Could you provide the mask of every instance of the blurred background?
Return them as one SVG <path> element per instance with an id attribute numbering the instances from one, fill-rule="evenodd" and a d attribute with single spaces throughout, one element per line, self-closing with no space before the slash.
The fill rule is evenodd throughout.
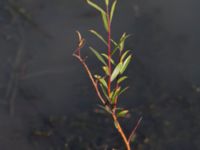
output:
<path id="1" fill-rule="evenodd" d="M 5 150 L 19 149 L 24 150 L 108 150 L 113 148 L 123 150 L 123 144 L 109 117 L 97 111 L 98 105 L 98 100 L 87 76 L 82 67 L 72 54 L 77 45 L 77 37 L 74 31 L 79 30 L 87 40 L 87 44 L 82 53 L 88 57 L 87 62 L 94 73 L 99 71 L 96 60 L 88 49 L 88 45 L 101 48 L 101 42 L 88 33 L 88 29 L 94 29 L 105 35 L 100 15 L 83 0 L 0 0 L 0 127 L 0 149 Z M 130 118 L 121 120 L 127 134 L 129 133 L 139 118 L 143 115 L 143 120 L 137 132 L 136 139 L 132 145 L 134 150 L 186 150 L 191 149 L 200 150 L 200 101 L 200 50 L 200 19 L 199 0 L 193 0 L 122 0 L 118 3 L 112 26 L 112 34 L 115 40 L 119 39 L 124 31 L 132 35 L 126 43 L 126 49 L 132 49 L 134 58 L 127 72 L 129 78 L 126 83 L 131 87 L 126 94 L 121 97 L 120 105 L 130 110 L 131 114 Z"/>

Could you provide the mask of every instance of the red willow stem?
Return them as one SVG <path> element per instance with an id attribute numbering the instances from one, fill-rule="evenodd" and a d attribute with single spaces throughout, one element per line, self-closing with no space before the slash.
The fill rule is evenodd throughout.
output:
<path id="1" fill-rule="evenodd" d="M 109 71 L 108 84 L 108 95 L 110 98 L 111 88 L 111 75 L 112 71 L 111 60 L 111 25 L 109 12 L 109 8 L 107 5 L 107 14 L 108 28 L 108 46 L 107 44 L 108 48 L 107 46 L 108 50 L 108 67 Z"/>

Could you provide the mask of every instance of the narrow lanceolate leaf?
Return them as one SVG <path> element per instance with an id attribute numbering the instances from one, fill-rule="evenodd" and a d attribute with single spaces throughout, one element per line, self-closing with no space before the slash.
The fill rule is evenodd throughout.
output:
<path id="1" fill-rule="evenodd" d="M 108 20 L 107 16 L 105 12 L 101 12 L 102 18 L 104 25 L 105 29 L 106 29 L 107 32 L 108 30 Z"/>
<path id="2" fill-rule="evenodd" d="M 107 45 L 107 43 L 105 39 L 97 32 L 93 30 L 88 30 L 97 37 L 106 45 Z"/>
<path id="3" fill-rule="evenodd" d="M 100 84 L 101 89 L 104 95 L 107 99 L 107 100 L 111 101 L 110 100 L 107 94 L 107 90 L 104 86 Z"/>
<path id="4" fill-rule="evenodd" d="M 100 78 L 102 79 L 99 79 L 100 83 L 106 88 L 107 88 L 107 84 L 104 78 Z"/>
<path id="5" fill-rule="evenodd" d="M 93 2 L 90 1 L 92 0 L 87 0 L 87 3 L 94 8 L 102 13 L 106 13 L 105 12 L 103 9 Z"/>
<path id="6" fill-rule="evenodd" d="M 95 55 L 99 60 L 100 61 L 105 65 L 107 65 L 104 59 L 103 58 L 94 48 L 90 47 L 89 46 L 90 49 Z"/>
<path id="7" fill-rule="evenodd" d="M 109 59 L 107 54 L 104 53 L 100 54 L 108 60 Z M 111 58 L 110 60 L 112 64 L 115 64 L 114 60 Z"/>
<path id="8" fill-rule="evenodd" d="M 122 55 L 120 59 L 121 62 L 123 62 L 125 58 L 130 51 L 131 50 L 126 50 Z"/>
<path id="9" fill-rule="evenodd" d="M 119 46 L 120 51 L 123 51 L 124 49 L 124 45 L 127 38 L 131 36 L 129 34 L 128 36 L 125 32 L 120 39 Z"/>
<path id="10" fill-rule="evenodd" d="M 107 6 L 109 6 L 109 0 L 105 0 L 106 7 Z"/>
<path id="11" fill-rule="evenodd" d="M 112 91 L 109 96 L 110 100 L 112 99 L 114 92 L 115 91 Z"/>
<path id="12" fill-rule="evenodd" d="M 111 10 L 110 17 L 111 23 L 112 21 L 113 15 L 116 7 L 117 1 L 118 0 L 115 0 L 112 5 Z"/>
<path id="13" fill-rule="evenodd" d="M 128 66 L 132 58 L 132 55 L 129 55 L 124 62 L 121 68 L 120 72 L 122 75 Z"/>
<path id="14" fill-rule="evenodd" d="M 122 67 L 122 63 L 120 62 L 115 68 L 111 76 L 111 82 L 116 79 L 116 78 L 119 74 Z"/>
<path id="15" fill-rule="evenodd" d="M 109 70 L 108 66 L 103 66 L 102 68 L 107 76 L 108 74 L 109 76 Z"/>
<path id="16" fill-rule="evenodd" d="M 130 112 L 127 110 L 123 110 L 117 113 L 118 118 L 119 117 L 124 117 Z"/>
<path id="17" fill-rule="evenodd" d="M 111 41 L 115 46 L 118 46 L 117 42 L 115 42 L 112 38 Z"/>
<path id="18" fill-rule="evenodd" d="M 124 77 L 120 77 L 117 81 L 118 85 L 119 84 L 128 78 L 127 76 L 122 76 Z"/>
<path id="19" fill-rule="evenodd" d="M 119 49 L 119 45 L 113 40 L 111 40 L 115 47 L 112 51 L 111 55 L 114 55 L 117 50 Z"/>
<path id="20" fill-rule="evenodd" d="M 125 87 L 125 88 L 121 90 L 118 96 L 119 96 L 125 92 L 125 91 L 129 89 L 129 87 Z"/>
<path id="21" fill-rule="evenodd" d="M 100 12 L 102 16 L 102 18 L 104 25 L 105 28 L 108 32 L 108 21 L 106 13 L 103 9 L 93 2 L 90 1 L 92 0 L 87 0 L 87 3 L 94 8 Z"/>
<path id="22" fill-rule="evenodd" d="M 118 88 L 117 88 L 112 96 L 111 100 L 113 104 L 114 102 L 115 104 L 116 99 L 119 95 L 121 90 L 121 87 L 120 87 Z"/>

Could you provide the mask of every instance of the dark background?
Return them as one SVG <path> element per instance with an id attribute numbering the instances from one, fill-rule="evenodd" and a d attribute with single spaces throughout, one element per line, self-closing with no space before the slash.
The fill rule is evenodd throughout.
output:
<path id="1" fill-rule="evenodd" d="M 94 73 L 99 70 L 97 62 L 86 46 L 90 45 L 102 48 L 101 43 L 88 33 L 88 29 L 95 29 L 105 35 L 99 14 L 82 0 L 0 0 L 0 121 L 0 149 L 5 150 L 19 149 L 24 150 L 57 150 L 68 149 L 72 150 L 109 149 L 109 145 L 123 150 L 121 141 L 108 117 L 95 112 L 98 102 L 90 82 L 81 66 L 72 54 L 77 45 L 77 38 L 75 32 L 78 29 L 87 40 L 87 44 L 82 53 L 90 57 L 86 60 Z M 200 77 L 200 50 L 200 28 L 200 1 L 196 0 L 122 0 L 118 2 L 117 12 L 114 18 L 112 36 L 117 40 L 123 32 L 131 33 L 132 37 L 126 42 L 126 49 L 132 49 L 134 58 L 127 72 L 129 76 L 127 83 L 131 87 L 119 104 L 131 110 L 131 118 L 122 121 L 127 133 L 131 130 L 139 117 L 143 115 L 143 120 L 134 143 L 134 149 L 153 150 L 186 150 L 190 149 L 199 150 L 200 134 L 199 128 L 200 124 Z"/>

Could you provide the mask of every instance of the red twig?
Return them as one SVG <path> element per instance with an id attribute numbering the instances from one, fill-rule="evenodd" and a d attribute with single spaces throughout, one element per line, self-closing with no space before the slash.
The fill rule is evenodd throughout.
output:
<path id="1" fill-rule="evenodd" d="M 105 101 L 100 92 L 98 86 L 97 82 L 95 81 L 90 70 L 85 62 L 85 59 L 81 57 L 80 49 L 82 48 L 85 43 L 85 41 L 81 36 L 81 35 L 77 30 L 77 33 L 79 37 L 79 41 L 78 48 L 74 51 L 73 56 L 77 58 L 83 66 L 85 69 L 92 83 L 97 94 L 97 95 L 101 101 L 103 105 L 107 105 L 106 101 Z"/>
<path id="2" fill-rule="evenodd" d="M 112 71 L 111 60 L 111 24 L 110 20 L 109 9 L 107 5 L 107 14 L 108 28 L 108 46 L 107 44 L 108 48 L 108 66 L 109 70 L 108 85 L 108 95 L 110 98 L 111 88 L 111 75 Z"/>
<path id="3" fill-rule="evenodd" d="M 135 135 L 136 131 L 140 124 L 142 120 L 142 117 L 140 117 L 138 121 L 137 122 L 137 123 L 131 133 L 128 139 L 129 144 L 130 142 L 132 137 Z"/>

